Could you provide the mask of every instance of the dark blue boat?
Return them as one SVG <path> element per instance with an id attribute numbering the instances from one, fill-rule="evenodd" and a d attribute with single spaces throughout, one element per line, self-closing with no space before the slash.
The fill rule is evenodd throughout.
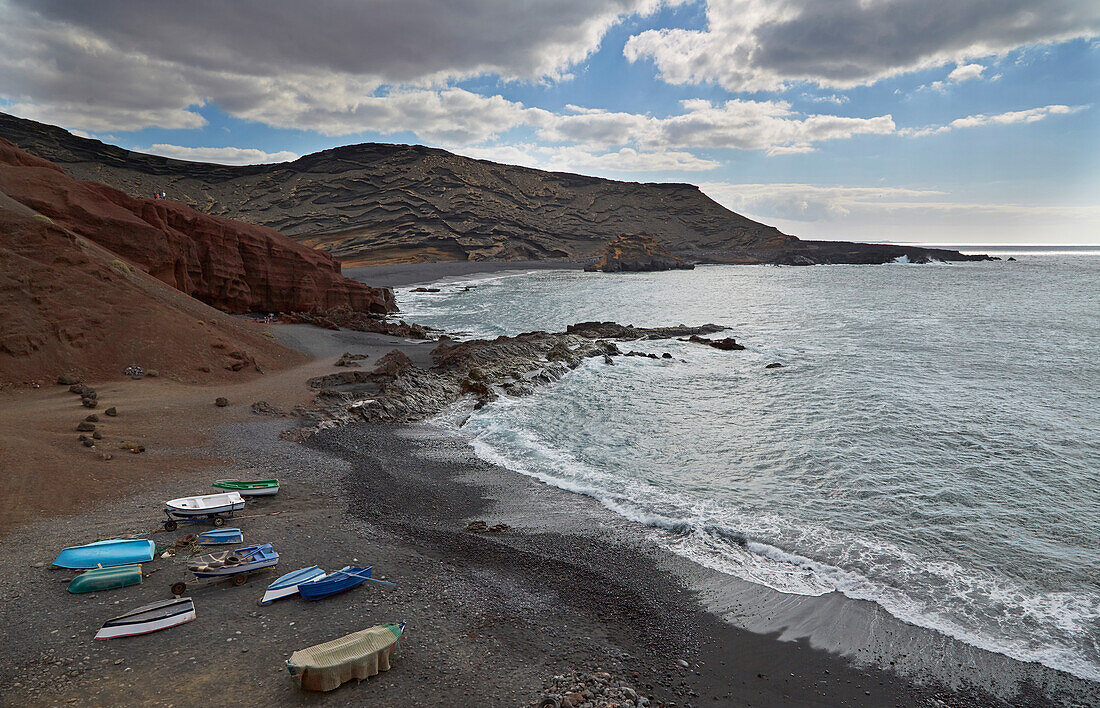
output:
<path id="1" fill-rule="evenodd" d="M 297 586 L 299 594 L 306 600 L 317 600 L 349 590 L 371 579 L 372 567 L 346 566 L 342 569 L 334 572 L 322 578 L 301 583 Z"/>

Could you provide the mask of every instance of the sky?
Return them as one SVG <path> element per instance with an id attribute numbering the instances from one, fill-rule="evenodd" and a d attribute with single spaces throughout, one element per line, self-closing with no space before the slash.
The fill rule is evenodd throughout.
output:
<path id="1" fill-rule="evenodd" d="M 1096 244 L 1100 242 L 1100 6 L 1096 0 L 299 0 L 142 0 L 0 0 L 0 111 L 60 126 L 125 148 L 183 159 L 236 164 L 285 161 L 326 148 L 358 142 L 420 143 L 495 161 L 632 181 L 693 183 L 724 206 L 803 238 L 938 244 Z"/>

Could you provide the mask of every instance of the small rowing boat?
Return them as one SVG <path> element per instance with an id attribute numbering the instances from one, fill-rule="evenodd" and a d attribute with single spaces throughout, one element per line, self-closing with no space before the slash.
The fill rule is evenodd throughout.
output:
<path id="1" fill-rule="evenodd" d="M 372 567 L 365 567 L 345 566 L 345 567 L 326 576 L 306 582 L 299 583 L 298 588 L 299 593 L 305 600 L 317 600 L 347 591 L 367 581 L 395 587 L 393 583 L 372 578 Z"/>
<path id="2" fill-rule="evenodd" d="M 80 546 L 69 547 L 61 551 L 53 563 L 55 566 L 74 569 L 86 569 L 126 565 L 152 561 L 155 553 L 155 543 L 149 539 L 111 539 Z"/>
<path id="3" fill-rule="evenodd" d="M 282 576 L 269 585 L 259 604 L 265 605 L 282 598 L 298 594 L 298 587 L 300 583 L 307 582 L 325 577 L 325 572 L 316 565 L 288 573 Z"/>
<path id="4" fill-rule="evenodd" d="M 274 495 L 278 493 L 280 486 L 277 479 L 269 479 L 267 480 L 254 480 L 250 481 L 234 480 L 220 480 L 213 483 L 212 487 L 235 491 L 244 496 L 255 496 Z"/>
<path id="5" fill-rule="evenodd" d="M 275 552 L 272 545 L 268 543 L 205 555 L 194 558 L 188 565 L 188 570 L 200 578 L 226 576 L 272 567 L 279 562 L 279 554 Z"/>
<path id="6" fill-rule="evenodd" d="M 245 504 L 243 497 L 237 492 L 224 493 L 182 498 L 171 500 L 165 503 L 166 510 L 170 515 L 185 516 L 198 516 L 225 513 L 242 509 Z"/>
<path id="7" fill-rule="evenodd" d="M 299 687 L 307 690 L 330 691 L 353 679 L 363 680 L 391 668 L 391 656 L 398 650 L 405 623 L 374 626 L 325 643 L 294 652 L 286 663 L 288 670 Z"/>
<path id="8" fill-rule="evenodd" d="M 107 621 L 97 633 L 94 639 L 108 639 L 145 634 L 161 630 L 193 620 L 196 616 L 194 604 L 190 597 L 162 601 L 140 607 Z"/>
<path id="9" fill-rule="evenodd" d="M 196 544 L 201 545 L 217 545 L 243 543 L 243 534 L 240 528 L 222 528 L 200 533 L 196 536 Z"/>
<path id="10" fill-rule="evenodd" d="M 141 583 L 142 577 L 140 564 L 93 569 L 79 575 L 70 582 L 67 590 L 71 593 L 84 593 L 118 588 Z"/>

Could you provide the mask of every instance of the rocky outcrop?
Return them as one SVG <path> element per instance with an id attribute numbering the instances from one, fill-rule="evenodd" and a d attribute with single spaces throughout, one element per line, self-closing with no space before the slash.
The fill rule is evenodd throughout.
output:
<path id="1" fill-rule="evenodd" d="M 308 313 L 286 313 L 281 316 L 279 322 L 286 324 L 308 324 L 333 330 L 341 328 L 364 332 L 369 332 L 416 339 L 429 339 L 431 330 L 415 323 L 408 323 L 403 320 L 393 321 L 377 314 L 358 312 L 346 306 L 325 311 Z"/>
<path id="2" fill-rule="evenodd" d="M 608 242 L 601 259 L 591 266 L 585 267 L 587 271 L 619 272 L 638 272 L 661 271 L 679 269 L 694 269 L 694 264 L 670 254 L 667 249 L 653 237 L 639 234 L 623 234 Z"/>
<path id="3" fill-rule="evenodd" d="M 115 268 L 122 271 L 135 266 L 174 288 L 212 306 L 232 314 L 259 311 L 310 311 L 344 306 L 355 311 L 383 313 L 397 309 L 391 290 L 374 288 L 341 276 L 339 263 L 329 255 L 301 245 L 268 228 L 204 214 L 182 204 L 166 200 L 139 199 L 102 184 L 76 181 L 51 163 L 28 154 L 0 138 L 0 191 L 65 229 L 105 247 L 119 257 Z"/>
<path id="4" fill-rule="evenodd" d="M 289 163 L 235 167 L 188 162 L 137 153 L 72 135 L 60 128 L 0 114 L 0 134 L 32 153 L 54 161 L 78 179 L 98 181 L 137 196 L 166 191 L 169 197 L 207 213 L 271 227 L 308 245 L 322 247 L 348 265 L 443 261 L 560 259 L 589 261 L 598 258 L 608 242 L 622 233 L 648 233 L 673 255 L 696 263 L 885 263 L 904 255 L 914 261 L 923 255 L 941 261 L 983 259 L 945 250 L 843 243 L 802 241 L 722 207 L 693 185 L 632 183 L 491 163 L 421 146 L 369 144 L 347 146 L 308 155 Z"/>
<path id="5" fill-rule="evenodd" d="M 590 358 L 600 357 L 607 361 L 616 356 L 643 356 L 658 360 L 657 355 L 635 352 L 623 354 L 616 342 L 680 337 L 720 331 L 725 328 L 716 325 L 639 328 L 606 322 L 589 322 L 570 326 L 566 332 L 552 333 L 537 331 L 511 336 L 456 342 L 444 337 L 431 352 L 432 366 L 418 367 L 398 349 L 381 358 L 373 372 L 346 371 L 313 378 L 308 384 L 319 392 L 316 408 L 304 416 L 315 426 L 357 420 L 412 422 L 435 415 L 465 396 L 472 396 L 478 408 L 502 395 L 520 396 L 532 393 L 537 387 L 557 380 Z"/>

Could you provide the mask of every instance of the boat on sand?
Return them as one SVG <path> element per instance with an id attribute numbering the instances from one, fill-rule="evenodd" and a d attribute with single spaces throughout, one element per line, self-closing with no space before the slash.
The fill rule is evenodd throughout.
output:
<path id="1" fill-rule="evenodd" d="M 315 565 L 310 567 L 297 570 L 282 576 L 269 585 L 259 604 L 265 605 L 282 598 L 297 594 L 299 584 L 325 577 L 325 572 Z"/>
<path id="2" fill-rule="evenodd" d="M 237 492 L 243 496 L 257 496 L 274 495 L 278 493 L 280 486 L 277 479 L 270 479 L 266 480 L 253 480 L 249 481 L 237 480 L 220 480 L 213 483 L 213 487 Z"/>
<path id="3" fill-rule="evenodd" d="M 195 543 L 199 545 L 215 545 L 243 543 L 243 532 L 238 528 L 221 528 L 200 533 L 196 535 Z"/>
<path id="4" fill-rule="evenodd" d="M 271 543 L 239 548 L 231 551 L 224 551 L 205 555 L 194 558 L 188 565 L 188 570 L 200 578 L 224 576 L 239 574 L 275 566 L 279 560 L 279 555 L 274 549 Z"/>
<path id="5" fill-rule="evenodd" d="M 70 583 L 67 590 L 71 593 L 85 593 L 118 588 L 141 583 L 142 579 L 141 564 L 120 566 L 99 568 L 90 570 L 77 576 Z"/>
<path id="6" fill-rule="evenodd" d="M 66 548 L 60 552 L 53 563 L 55 566 L 74 569 L 86 569 L 127 565 L 152 561 L 155 553 L 155 543 L 149 539 L 110 539 L 85 545 Z"/>
<path id="7" fill-rule="evenodd" d="M 200 516 L 232 512 L 243 508 L 245 503 L 243 498 L 238 492 L 228 492 L 215 494 L 181 498 L 170 500 L 165 503 L 165 509 L 169 514 L 179 516 Z"/>
<path id="8" fill-rule="evenodd" d="M 108 639 L 145 634 L 169 628 L 195 619 L 196 615 L 194 604 L 190 597 L 161 601 L 140 607 L 107 621 L 97 633 L 94 639 Z"/>
<path id="9" fill-rule="evenodd" d="M 347 681 L 354 679 L 362 680 L 391 669 L 391 656 L 399 649 L 399 642 L 406 625 L 402 623 L 374 626 L 325 643 L 294 652 L 286 663 L 288 669 L 299 688 L 317 691 L 331 691 Z"/>

